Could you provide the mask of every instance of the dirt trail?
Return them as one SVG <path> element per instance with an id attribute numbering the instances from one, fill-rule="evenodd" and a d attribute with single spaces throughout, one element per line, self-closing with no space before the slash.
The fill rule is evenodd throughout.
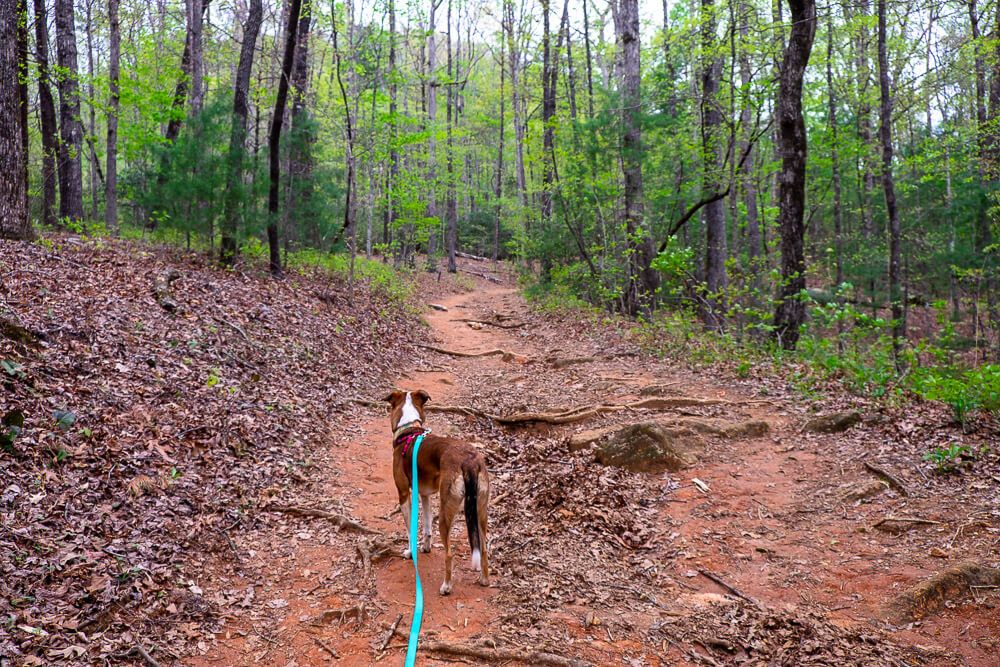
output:
<path id="1" fill-rule="evenodd" d="M 489 451 L 495 507 L 491 516 L 494 588 L 476 586 L 462 526 L 456 527 L 456 580 L 452 596 L 438 596 L 443 560 L 436 531 L 434 551 L 419 556 L 426 603 L 422 639 L 462 643 L 488 638 L 501 644 L 538 647 L 597 664 L 741 664 L 748 654 L 728 638 L 716 646 L 698 634 L 697 622 L 721 621 L 772 629 L 778 644 L 804 634 L 818 644 L 843 642 L 848 651 L 890 642 L 915 662 L 875 658 L 866 664 L 995 664 L 1000 622 L 986 606 L 962 603 L 920 622 L 880 636 L 875 628 L 882 604 L 905 586 L 943 566 L 927 553 L 931 538 L 956 531 L 948 516 L 930 530 L 895 537 L 869 529 L 874 520 L 896 513 L 933 513 L 926 498 L 883 494 L 867 505 L 840 503 L 841 487 L 867 478 L 856 470 L 868 456 L 840 435 L 802 435 L 803 407 L 784 400 L 753 402 L 747 390 L 716 383 L 670 361 L 607 359 L 561 367 L 491 358 L 461 359 L 428 352 L 400 371 L 397 387 L 428 390 L 434 404 L 503 405 L 506 410 L 637 400 L 643 387 L 658 383 L 675 387 L 676 394 L 727 401 L 715 407 L 677 411 L 670 417 L 768 422 L 767 435 L 739 439 L 707 438 L 701 462 L 676 474 L 612 476 L 584 458 L 566 455 L 565 438 L 577 431 L 637 416 L 619 415 L 579 424 L 506 431 L 464 416 L 431 414 L 432 429 L 469 438 Z M 400 664 L 405 636 L 388 637 L 387 627 L 401 614 L 400 630 L 408 628 L 413 602 L 413 563 L 400 559 L 404 525 L 396 506 L 387 418 L 376 410 L 368 408 L 337 415 L 320 482 L 303 493 L 303 503 L 338 511 L 385 535 L 378 539 L 335 531 L 323 521 L 304 521 L 271 513 L 275 522 L 240 536 L 234 546 L 240 562 L 209 574 L 221 597 L 238 601 L 217 642 L 189 665 L 243 665 Z M 435 346 L 471 352 L 502 348 L 532 359 L 600 355 L 608 350 L 579 332 L 534 320 L 513 287 L 479 281 L 477 291 L 430 299 L 448 308 L 424 315 Z M 359 548 L 391 538 L 392 552 L 372 563 L 370 577 L 364 575 Z M 460 318 L 486 319 L 499 312 L 530 324 L 522 328 L 471 327 Z M 951 560 L 975 554 L 982 544 L 952 539 Z M 603 495 L 580 497 L 591 484 L 605 485 Z M 596 521 L 605 526 L 595 539 L 586 532 Z M 437 658 L 421 653 L 420 664 L 445 664 Z M 609 497 L 621 507 L 593 505 Z M 386 388 L 378 386 L 367 399 L 379 398 Z M 343 620 L 331 610 L 350 610 Z"/>

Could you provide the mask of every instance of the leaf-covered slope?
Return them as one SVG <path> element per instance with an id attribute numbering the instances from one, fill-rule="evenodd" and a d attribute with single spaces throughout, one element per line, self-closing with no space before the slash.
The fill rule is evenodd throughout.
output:
<path id="1" fill-rule="evenodd" d="M 89 664 L 106 655 L 128 656 L 140 640 L 175 646 L 213 622 L 213 611 L 185 569 L 194 555 L 216 550 L 228 558 L 229 532 L 255 520 L 255 510 L 281 487 L 311 474 L 310 466 L 337 425 L 330 408 L 339 396 L 383 383 L 407 348 L 401 331 L 410 323 L 398 305 L 382 294 L 357 286 L 350 297 L 347 286 L 326 274 L 300 275 L 277 281 L 260 274 L 220 271 L 198 256 L 136 244 L 57 238 L 54 244 L 0 244 L 0 319 L 6 323 L 0 341 L 0 415 L 24 416 L 23 430 L 3 426 L 0 454 L 0 616 L 6 631 L 0 635 L 0 659 L 22 653 L 29 665 L 65 660 Z M 172 269 L 179 275 L 168 283 L 175 310 L 163 308 L 154 294 L 155 278 Z"/>

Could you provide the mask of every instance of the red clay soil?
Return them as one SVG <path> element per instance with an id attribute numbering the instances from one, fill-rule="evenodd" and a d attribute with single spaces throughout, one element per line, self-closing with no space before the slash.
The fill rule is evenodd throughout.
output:
<path id="1" fill-rule="evenodd" d="M 437 593 L 444 561 L 436 533 L 433 553 L 419 555 L 426 603 L 421 646 L 441 643 L 478 650 L 541 651 L 598 665 L 763 664 L 788 665 L 996 665 L 1000 639 L 996 588 L 963 590 L 926 618 L 899 626 L 884 621 L 885 605 L 908 586 L 964 560 L 996 566 L 1000 538 L 995 469 L 939 480 L 920 459 L 920 441 L 944 437 L 940 417 L 866 413 L 866 421 L 843 434 L 810 434 L 801 428 L 818 406 L 782 389 L 782 382 L 741 382 L 694 369 L 676 360 L 639 356 L 625 334 L 580 319 L 535 313 L 510 284 L 477 279 L 474 291 L 455 291 L 447 276 L 441 283 L 425 279 L 423 299 L 448 308 L 423 314 L 433 346 L 470 353 L 500 348 L 518 355 L 461 358 L 424 349 L 400 367 L 396 387 L 429 391 L 433 405 L 467 405 L 492 414 L 636 401 L 644 387 L 663 384 L 662 393 L 721 401 L 663 412 L 621 411 L 562 426 L 505 427 L 467 415 L 431 413 L 433 430 L 467 437 L 486 452 L 493 480 L 490 521 L 493 588 L 476 586 L 463 525 L 455 528 L 457 551 L 454 593 L 444 598 Z M 375 533 L 338 529 L 334 522 L 270 511 L 251 529 L 232 535 L 234 557 L 220 557 L 197 584 L 227 612 L 216 642 L 205 640 L 185 664 L 200 666 L 270 664 L 279 666 L 402 664 L 414 593 L 412 562 L 399 557 L 405 540 L 392 480 L 390 434 L 384 410 L 347 399 L 378 400 L 392 388 L 369 386 L 361 396 L 334 396 L 320 477 L 270 499 L 274 504 L 325 510 L 348 517 Z M 579 430 L 647 420 L 698 420 L 732 424 L 763 419 L 771 428 L 764 436 L 733 438 L 711 433 L 696 436 L 699 462 L 678 472 L 634 473 L 598 465 L 589 451 L 570 453 L 565 441 Z M 879 482 L 864 463 L 889 471 L 908 494 L 885 483 L 859 502 L 843 499 L 852 486 Z M 418 664 L 489 663 L 481 658 L 421 650 Z M 886 516 L 932 520 L 895 535 L 874 528 Z M 551 362 L 570 358 L 592 358 L 567 365 Z M 492 276 L 486 264 L 464 265 Z M 508 328 L 460 320 L 499 321 Z M 396 635 L 388 630 L 401 615 Z"/>

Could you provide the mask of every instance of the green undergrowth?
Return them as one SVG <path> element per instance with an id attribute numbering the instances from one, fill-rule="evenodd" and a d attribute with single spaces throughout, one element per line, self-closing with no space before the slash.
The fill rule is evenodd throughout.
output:
<path id="1" fill-rule="evenodd" d="M 972 368 L 962 362 L 953 327 L 942 316 L 940 330 L 935 337 L 903 344 L 898 363 L 894 360 L 890 321 L 869 316 L 847 303 L 809 301 L 809 319 L 795 351 L 784 350 L 771 339 L 766 321 L 734 331 L 719 332 L 706 329 L 693 310 L 660 308 L 652 317 L 632 324 L 630 333 L 644 349 L 659 356 L 680 359 L 699 366 L 723 367 L 738 377 L 780 377 L 805 397 L 819 400 L 838 387 L 851 393 L 891 406 L 901 406 L 912 400 L 929 400 L 946 404 L 955 422 L 967 430 L 978 414 L 1000 414 L 1000 365 L 990 363 Z M 538 310 L 548 312 L 575 312 L 595 323 L 608 321 L 611 316 L 580 299 L 565 285 L 534 283 L 523 288 L 528 299 Z"/>

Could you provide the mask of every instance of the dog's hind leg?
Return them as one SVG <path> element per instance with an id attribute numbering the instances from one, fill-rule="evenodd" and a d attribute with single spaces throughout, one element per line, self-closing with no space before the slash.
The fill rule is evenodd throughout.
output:
<path id="1" fill-rule="evenodd" d="M 490 586 L 488 556 L 487 522 L 489 495 L 489 483 L 488 478 L 484 475 L 480 475 L 477 503 L 477 507 L 479 535 L 479 544 L 481 549 L 480 558 L 480 574 L 479 584 L 486 587 Z"/>
<path id="2" fill-rule="evenodd" d="M 432 528 L 431 497 L 429 493 L 427 494 L 421 494 L 423 521 L 423 538 L 421 546 L 421 551 L 425 553 L 430 553 L 432 546 Z"/>

